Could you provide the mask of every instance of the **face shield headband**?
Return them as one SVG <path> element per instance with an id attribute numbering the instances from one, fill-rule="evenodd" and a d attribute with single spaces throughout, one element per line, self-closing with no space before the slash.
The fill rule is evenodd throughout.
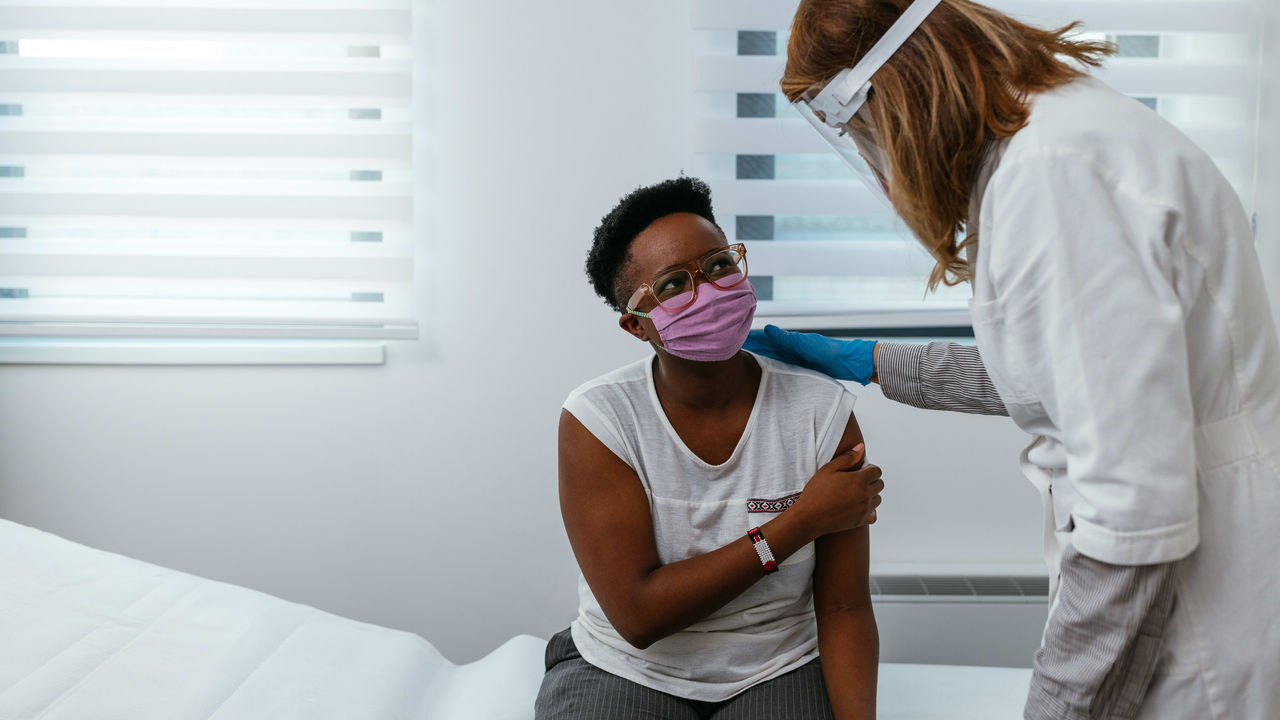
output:
<path id="1" fill-rule="evenodd" d="M 887 184 L 889 167 L 884 154 L 874 139 L 874 126 L 864 106 L 872 86 L 871 78 L 897 51 L 941 2 L 941 0 L 915 0 L 899 18 L 854 67 L 842 70 L 828 82 L 814 85 L 792 104 L 796 109 L 822 136 L 848 167 L 853 170 L 880 200 L 888 204 Z M 856 130 L 859 126 L 867 128 L 867 133 Z M 856 115 L 858 123 L 851 124 Z"/>

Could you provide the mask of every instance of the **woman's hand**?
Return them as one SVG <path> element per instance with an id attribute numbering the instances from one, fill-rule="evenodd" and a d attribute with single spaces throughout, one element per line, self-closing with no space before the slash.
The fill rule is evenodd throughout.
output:
<path id="1" fill-rule="evenodd" d="M 884 487 L 880 468 L 874 465 L 865 465 L 865 444 L 859 444 L 852 449 L 837 455 L 814 474 L 793 506 L 788 511 L 804 515 L 806 524 L 814 538 L 871 524 L 876 521 L 876 509 L 881 503 L 880 493 Z"/>
<path id="2" fill-rule="evenodd" d="M 763 331 L 751 331 L 744 346 L 748 351 L 818 371 L 840 380 L 851 380 L 867 385 L 875 375 L 874 355 L 875 341 L 855 339 L 833 339 L 814 333 L 790 332 L 769 324 Z"/>

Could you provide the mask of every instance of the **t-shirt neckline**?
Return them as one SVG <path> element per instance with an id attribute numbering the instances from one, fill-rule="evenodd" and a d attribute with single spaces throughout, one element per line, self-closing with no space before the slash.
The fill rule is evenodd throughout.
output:
<path id="1" fill-rule="evenodd" d="M 708 463 L 689 448 L 671 423 L 657 394 L 653 368 L 657 360 L 656 353 L 645 365 L 645 373 L 650 399 L 657 414 L 666 431 L 681 451 L 694 462 L 705 469 L 714 470 L 721 470 L 733 464 L 742 452 L 757 420 L 770 374 L 766 363 L 753 353 L 743 350 L 755 359 L 761 371 L 760 381 L 754 402 L 746 424 L 731 455 L 721 464 Z"/>

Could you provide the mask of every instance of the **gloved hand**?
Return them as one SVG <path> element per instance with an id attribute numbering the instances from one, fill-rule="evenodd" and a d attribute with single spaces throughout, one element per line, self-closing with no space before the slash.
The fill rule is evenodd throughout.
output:
<path id="1" fill-rule="evenodd" d="M 744 345 L 744 349 L 765 356 L 818 371 L 840 380 L 852 380 L 866 386 L 874 373 L 874 348 L 877 342 L 858 339 L 840 340 L 813 333 L 790 332 L 773 325 L 767 325 L 763 331 L 751 331 Z"/>

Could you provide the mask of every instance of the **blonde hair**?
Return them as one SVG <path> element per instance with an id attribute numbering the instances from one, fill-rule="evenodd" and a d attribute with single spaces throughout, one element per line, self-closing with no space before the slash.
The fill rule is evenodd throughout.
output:
<path id="1" fill-rule="evenodd" d="M 1027 95 L 1052 89 L 1086 74 L 1063 59 L 1094 67 L 1115 50 L 1109 44 L 1074 40 L 1067 37 L 1080 23 L 1051 30 L 1038 29 L 970 0 L 944 0 L 875 76 L 866 107 L 874 127 L 855 128 L 873 135 L 889 162 L 889 194 L 892 205 L 936 261 L 927 286 L 955 285 L 972 278 L 963 250 L 976 239 L 976 228 L 962 241 L 956 240 L 967 220 L 969 198 L 985 151 L 993 141 L 1011 136 L 1025 126 L 1030 112 Z M 910 5 L 911 0 L 802 0 L 795 15 L 780 89 L 793 102 L 815 84 L 827 82 L 843 69 L 853 66 Z"/>

